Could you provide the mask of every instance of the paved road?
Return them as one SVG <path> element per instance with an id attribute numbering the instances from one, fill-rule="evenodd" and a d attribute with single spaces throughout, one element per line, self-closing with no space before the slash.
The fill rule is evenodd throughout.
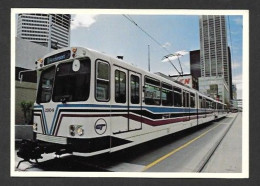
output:
<path id="1" fill-rule="evenodd" d="M 219 144 L 220 140 L 231 125 L 237 114 L 229 114 L 228 117 L 216 122 L 212 122 L 199 127 L 198 128 L 189 130 L 165 137 L 140 145 L 111 154 L 107 154 L 89 158 L 76 157 L 69 155 L 63 156 L 60 158 L 54 158 L 54 154 L 45 155 L 44 158 L 39 165 L 31 165 L 28 163 L 22 163 L 19 168 L 19 170 L 33 171 L 105 171 L 128 172 L 198 172 L 202 170 L 208 172 L 215 172 L 214 165 L 222 163 L 222 158 L 216 156 L 214 161 L 208 161 L 211 163 L 204 166 L 216 146 Z M 236 149 L 237 156 L 241 156 L 241 141 L 232 141 L 239 144 L 236 145 Z M 229 157 L 232 150 L 227 146 L 221 151 L 229 151 Z M 241 161 L 239 158 L 234 166 L 239 167 L 241 166 Z M 242 119 L 236 118 L 236 126 L 240 124 Z M 221 171 L 233 171 L 230 169 L 218 169 Z M 16 156 L 16 165 L 19 160 Z M 239 171 L 241 169 L 235 169 L 235 171 Z M 229 135 L 225 136 L 228 138 Z M 238 128 L 237 130 L 242 130 Z"/>

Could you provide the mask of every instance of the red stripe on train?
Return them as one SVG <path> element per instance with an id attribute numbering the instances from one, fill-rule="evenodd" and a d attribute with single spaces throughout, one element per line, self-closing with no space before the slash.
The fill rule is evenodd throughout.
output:
<path id="1" fill-rule="evenodd" d="M 190 117 L 188 116 L 176 118 L 172 118 L 161 120 L 152 120 L 135 115 L 131 114 L 129 114 L 129 119 L 130 119 L 147 124 L 147 125 L 154 126 L 164 125 L 178 122 L 187 121 L 194 119 L 197 119 L 197 116 L 192 116 Z M 59 130 L 61 122 L 64 116 L 65 117 L 112 117 L 121 116 L 127 118 L 128 118 L 128 114 L 77 114 L 61 114 L 60 119 L 56 128 L 54 131 L 54 134 L 56 137 Z"/>

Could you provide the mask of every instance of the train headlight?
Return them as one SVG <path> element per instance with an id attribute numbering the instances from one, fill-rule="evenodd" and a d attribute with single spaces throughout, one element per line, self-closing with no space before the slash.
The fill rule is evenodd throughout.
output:
<path id="1" fill-rule="evenodd" d="M 70 125 L 69 127 L 69 131 L 71 136 L 75 136 L 76 133 L 78 135 L 81 136 L 84 134 L 84 130 L 81 125 Z"/>
<path id="2" fill-rule="evenodd" d="M 33 123 L 33 130 L 36 131 L 37 131 L 37 123 Z"/>
<path id="3" fill-rule="evenodd" d="M 77 133 L 80 137 L 81 136 L 84 134 L 84 130 L 80 125 L 77 129 Z"/>

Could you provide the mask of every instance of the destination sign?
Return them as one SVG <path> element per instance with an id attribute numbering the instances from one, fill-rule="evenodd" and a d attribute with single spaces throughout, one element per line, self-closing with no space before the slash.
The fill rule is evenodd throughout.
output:
<path id="1" fill-rule="evenodd" d="M 44 59 L 44 65 L 48 65 L 56 62 L 59 61 L 67 59 L 69 59 L 71 55 L 71 51 L 69 49 L 68 51 L 62 52 L 58 54 L 53 55 Z"/>

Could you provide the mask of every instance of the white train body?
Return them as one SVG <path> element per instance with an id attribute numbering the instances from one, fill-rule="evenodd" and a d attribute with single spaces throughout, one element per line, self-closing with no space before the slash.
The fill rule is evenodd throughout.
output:
<path id="1" fill-rule="evenodd" d="M 225 105 L 202 94 L 195 90 L 179 84 L 171 80 L 135 67 L 119 59 L 113 58 L 89 49 L 79 47 L 75 48 L 66 48 L 52 52 L 36 62 L 37 68 L 38 83 L 37 100 L 34 106 L 34 129 L 35 137 L 38 141 L 43 142 L 59 144 L 69 148 L 73 154 L 83 156 L 90 156 L 108 152 L 112 152 L 186 129 L 195 126 L 220 118 L 226 115 Z"/>

